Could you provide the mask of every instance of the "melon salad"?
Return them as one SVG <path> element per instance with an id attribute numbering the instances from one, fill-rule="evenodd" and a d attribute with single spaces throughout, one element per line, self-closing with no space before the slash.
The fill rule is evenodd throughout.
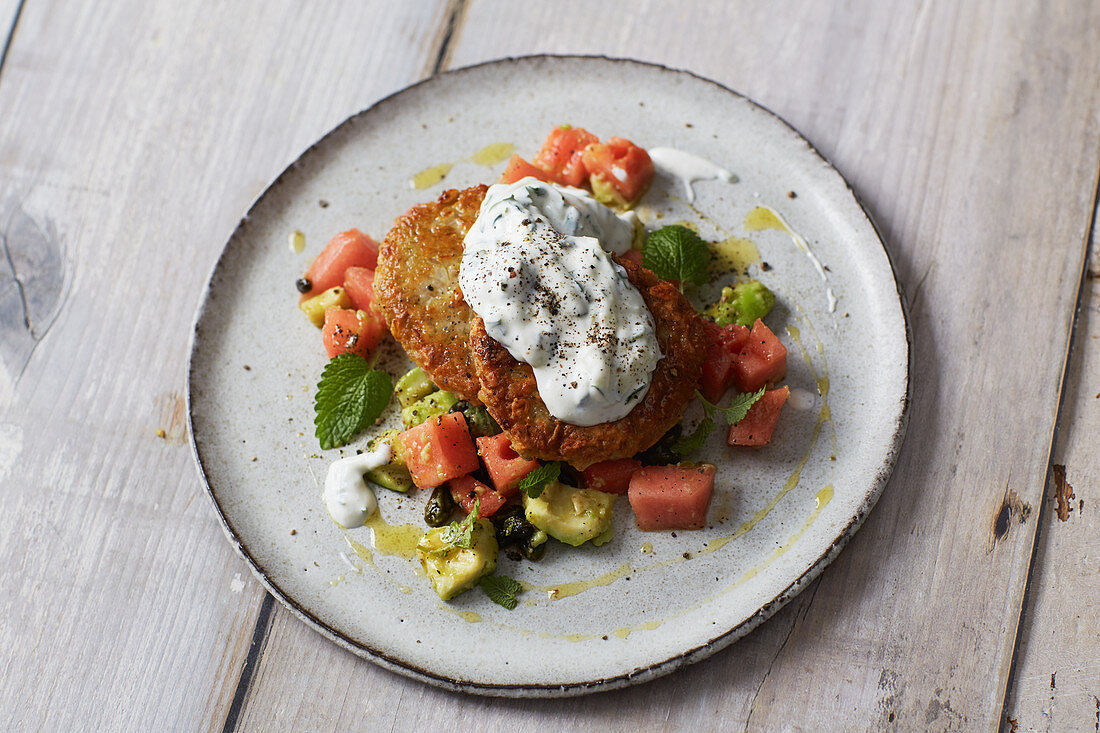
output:
<path id="1" fill-rule="evenodd" d="M 372 489 L 423 493 L 425 530 L 416 554 L 436 592 L 445 601 L 479 584 L 494 601 L 512 609 L 520 583 L 495 573 L 498 552 L 537 562 L 551 545 L 602 545 L 612 540 L 612 513 L 617 498 L 625 494 L 639 531 L 699 530 L 705 527 L 717 469 L 692 457 L 720 422 L 728 423 L 727 444 L 740 450 L 768 444 L 790 392 L 778 383 L 786 376 L 786 349 L 764 321 L 776 301 L 774 294 L 758 281 L 729 282 L 718 301 L 697 309 L 706 337 L 706 353 L 696 393 L 705 414 L 688 435 L 678 423 L 654 444 L 632 457 L 597 461 L 579 470 L 565 461 L 545 461 L 522 455 L 486 408 L 437 387 L 429 373 L 417 366 L 396 380 L 374 367 L 377 349 L 389 330 L 375 296 L 374 278 L 379 256 L 379 243 L 356 228 L 336 234 L 297 282 L 301 310 L 318 329 L 329 360 L 318 386 L 315 422 L 322 449 L 346 445 L 390 410 L 400 410 L 403 430 L 389 430 L 368 439 L 369 455 L 359 456 L 351 475 L 358 481 L 355 492 L 326 481 L 326 502 L 336 522 L 346 528 L 362 525 L 378 506 Z M 499 182 L 512 183 L 529 178 L 582 190 L 616 212 L 630 210 L 643 198 L 656 170 L 647 150 L 616 136 L 604 142 L 580 127 L 555 127 L 531 161 L 513 154 Z M 691 228 L 673 225 L 636 236 L 633 248 L 619 255 L 674 283 L 682 293 L 707 280 L 708 247 Z M 732 387 L 736 392 L 726 407 L 720 405 Z M 680 263 L 678 270 L 669 270 L 668 261 Z"/>

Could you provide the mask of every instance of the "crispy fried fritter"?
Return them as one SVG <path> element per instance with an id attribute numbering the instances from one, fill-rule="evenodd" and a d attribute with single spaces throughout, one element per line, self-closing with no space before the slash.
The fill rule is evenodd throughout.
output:
<path id="1" fill-rule="evenodd" d="M 481 185 L 459 191 L 453 189 L 443 192 L 436 201 L 414 206 L 397 220 L 381 245 L 374 284 L 376 297 L 392 333 L 413 360 L 429 374 L 438 386 L 478 405 L 479 384 L 471 360 L 469 346 L 470 323 L 474 314 L 463 298 L 458 283 L 464 236 L 477 218 L 487 186 Z"/>
<path id="2" fill-rule="evenodd" d="M 630 457 L 654 444 L 665 432 L 679 421 L 698 384 L 707 347 L 703 328 L 693 308 L 676 287 L 644 268 L 616 258 L 640 292 L 654 319 L 657 338 L 664 357 L 658 362 L 646 397 L 621 420 L 590 426 L 578 426 L 562 422 L 550 414 L 537 391 L 536 381 L 530 366 L 516 361 L 503 346 L 487 335 L 482 319 L 474 315 L 470 336 L 470 347 L 481 386 L 479 398 L 510 438 L 514 449 L 528 457 L 565 461 L 580 469 L 600 461 Z"/>

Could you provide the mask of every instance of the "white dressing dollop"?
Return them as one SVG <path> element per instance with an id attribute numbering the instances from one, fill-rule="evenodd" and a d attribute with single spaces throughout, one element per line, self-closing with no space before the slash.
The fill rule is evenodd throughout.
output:
<path id="1" fill-rule="evenodd" d="M 734 175 L 729 171 L 707 160 L 689 153 L 671 148 L 657 147 L 647 150 L 656 168 L 667 174 L 679 179 L 683 182 L 688 203 L 694 202 L 695 196 L 692 184 L 697 181 L 704 180 L 721 180 L 727 182 L 734 182 Z"/>
<path id="2" fill-rule="evenodd" d="M 336 461 L 330 465 L 325 479 L 324 496 L 325 504 L 332 519 L 343 528 L 349 529 L 363 526 L 367 519 L 377 510 L 377 501 L 374 492 L 362 477 L 366 471 L 383 466 L 390 461 L 393 452 L 388 442 L 382 442 L 372 451 L 347 457 Z"/>
<path id="3" fill-rule="evenodd" d="M 661 354 L 651 314 L 638 290 L 631 284 L 624 269 L 613 261 L 607 251 L 621 253 L 630 248 L 635 230 L 632 217 L 617 215 L 581 190 L 555 186 L 529 177 L 511 184 L 497 184 L 489 187 L 478 218 L 465 237 L 459 280 L 465 301 L 484 320 L 487 334 L 506 348 L 513 358 L 532 366 L 540 396 L 551 414 L 565 422 L 585 427 L 624 418 L 646 394 Z"/>

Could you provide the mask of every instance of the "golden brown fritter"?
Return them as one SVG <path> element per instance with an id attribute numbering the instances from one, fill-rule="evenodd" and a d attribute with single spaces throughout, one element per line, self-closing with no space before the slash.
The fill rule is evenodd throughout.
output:
<path id="1" fill-rule="evenodd" d="M 459 191 L 453 189 L 443 192 L 436 201 L 415 206 L 399 217 L 381 245 L 374 284 L 376 297 L 392 333 L 413 360 L 427 372 L 438 386 L 476 404 L 480 386 L 470 357 L 469 342 L 470 323 L 474 314 L 462 297 L 458 282 L 464 236 L 477 217 L 487 186 L 479 185 Z"/>
<path id="2" fill-rule="evenodd" d="M 474 315 L 470 336 L 470 346 L 481 387 L 479 395 L 488 410 L 509 436 L 515 449 L 526 457 L 565 461 L 582 470 L 595 462 L 630 457 L 654 444 L 665 432 L 679 421 L 698 384 L 707 347 L 703 327 L 693 308 L 676 287 L 641 266 L 615 258 L 626 270 L 630 280 L 641 293 L 654 318 L 656 333 L 663 357 L 658 363 L 646 396 L 630 413 L 618 421 L 591 426 L 578 426 L 562 422 L 551 415 L 538 394 L 535 378 L 530 367 L 515 360 L 504 347 L 487 335 L 482 319 Z"/>

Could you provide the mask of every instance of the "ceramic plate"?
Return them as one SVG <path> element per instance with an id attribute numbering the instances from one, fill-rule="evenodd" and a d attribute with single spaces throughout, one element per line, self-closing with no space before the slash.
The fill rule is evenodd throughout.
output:
<path id="1" fill-rule="evenodd" d="M 841 176 L 788 124 L 736 93 L 688 73 L 630 61 L 580 57 L 535 57 L 500 61 L 443 74 L 395 94 L 346 121 L 308 150 L 264 192 L 235 230 L 215 268 L 195 323 L 189 378 L 189 412 L 196 459 L 227 535 L 267 588 L 302 620 L 343 647 L 394 671 L 446 688 L 502 696 L 561 696 L 619 687 L 654 678 L 720 650 L 759 624 L 815 577 L 865 518 L 890 474 L 905 427 L 909 355 L 905 314 L 890 262 L 871 223 Z M 321 488 L 328 463 L 357 447 L 321 452 L 312 429 L 312 397 L 325 361 L 318 331 L 299 313 L 294 281 L 334 233 L 356 226 L 381 240 L 397 215 L 445 190 L 497 179 L 510 146 L 529 159 L 555 123 L 581 125 L 601 137 L 622 136 L 646 147 L 676 147 L 727 168 L 736 178 L 696 182 L 693 202 L 683 184 L 660 174 L 638 213 L 652 227 L 686 220 L 720 245 L 715 284 L 696 298 L 708 299 L 741 268 L 773 288 L 780 301 L 767 320 L 788 348 L 790 399 L 770 444 L 759 450 L 727 448 L 719 430 L 697 457 L 719 466 L 715 492 L 704 531 L 647 532 L 637 530 L 625 498 L 616 509 L 614 542 L 602 547 L 554 545 L 540 563 L 502 559 L 498 570 L 528 585 L 514 611 L 494 604 L 478 589 L 443 604 L 407 554 L 410 533 L 422 531 L 423 490 L 406 496 L 379 489 L 381 525 L 345 531 L 328 518 Z M 391 341 L 380 363 L 397 377 L 409 363 Z M 305 234 L 305 252 L 293 252 L 287 237 L 296 230 Z"/>

